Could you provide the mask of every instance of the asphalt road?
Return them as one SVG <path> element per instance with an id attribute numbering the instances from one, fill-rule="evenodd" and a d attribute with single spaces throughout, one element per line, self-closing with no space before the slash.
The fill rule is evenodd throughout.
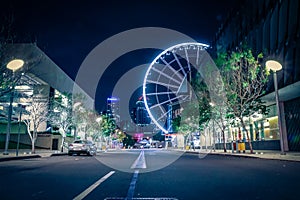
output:
<path id="1" fill-rule="evenodd" d="M 162 151 L 164 150 L 135 150 L 127 151 L 99 153 L 96 157 L 80 156 L 62 156 L 0 162 L 0 199 L 44 199 L 122 199 L 160 197 L 191 200 L 212 199 L 300 199 L 300 163 L 285 161 L 215 155 L 209 155 L 201 159 L 197 154 Z"/>

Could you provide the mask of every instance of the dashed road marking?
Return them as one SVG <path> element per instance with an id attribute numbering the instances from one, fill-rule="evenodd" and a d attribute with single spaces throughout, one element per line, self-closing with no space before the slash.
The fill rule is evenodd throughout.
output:
<path id="1" fill-rule="evenodd" d="M 127 198 L 125 199 L 132 200 L 133 198 L 134 192 L 136 184 L 138 178 L 139 170 L 135 170 L 135 171 L 132 178 L 129 189 L 128 188 Z"/>
<path id="2" fill-rule="evenodd" d="M 73 199 L 76 200 L 80 200 L 84 198 L 85 197 L 97 187 L 103 182 L 107 179 L 113 174 L 116 172 L 114 171 L 110 171 L 110 172 L 101 178 L 96 182 L 80 194 Z"/>
<path id="3" fill-rule="evenodd" d="M 143 169 L 147 168 L 146 165 L 145 157 L 144 155 L 144 151 L 141 151 L 141 152 L 138 157 L 133 164 L 132 163 L 131 169 Z"/>

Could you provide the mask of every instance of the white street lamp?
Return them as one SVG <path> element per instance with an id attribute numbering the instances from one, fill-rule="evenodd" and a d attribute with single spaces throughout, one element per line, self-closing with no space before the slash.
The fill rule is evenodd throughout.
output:
<path id="1" fill-rule="evenodd" d="M 5 151 L 4 149 L 3 155 L 7 155 L 9 154 L 8 151 L 9 142 L 11 130 L 11 126 L 12 110 L 12 106 L 14 95 L 15 83 L 12 83 L 13 87 L 12 86 L 12 90 L 10 94 L 9 105 L 8 115 L 7 130 L 5 145 Z M 23 67 L 24 63 L 24 61 L 20 59 L 15 59 L 11 61 L 6 65 L 7 69 L 12 70 L 13 74 L 13 78 L 14 76 L 14 72 Z M 14 78 L 11 80 L 14 81 Z"/>
<path id="2" fill-rule="evenodd" d="M 275 89 L 275 94 L 276 104 L 278 116 L 278 123 L 280 139 L 281 153 L 283 155 L 285 154 L 284 149 L 283 137 L 282 128 L 281 116 L 281 112 L 279 104 L 278 86 L 277 79 L 277 71 L 279 71 L 282 69 L 282 65 L 278 62 L 273 60 L 270 60 L 266 62 L 266 67 L 268 71 L 272 70 L 273 72 L 274 85 Z"/>
<path id="3" fill-rule="evenodd" d="M 13 71 L 14 72 L 23 67 L 24 63 L 24 61 L 20 59 L 13 59 L 15 60 L 11 60 L 7 65 L 7 68 Z"/>

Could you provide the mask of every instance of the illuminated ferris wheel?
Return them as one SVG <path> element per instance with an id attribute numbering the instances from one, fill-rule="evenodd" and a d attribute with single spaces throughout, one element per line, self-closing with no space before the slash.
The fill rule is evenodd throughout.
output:
<path id="1" fill-rule="evenodd" d="M 206 57 L 204 52 L 208 45 L 200 43 L 181 43 L 165 50 L 154 59 L 146 72 L 143 84 L 143 95 L 146 108 L 151 119 L 156 125 L 161 130 L 165 133 L 168 133 L 168 129 L 166 124 L 168 116 L 171 114 L 169 107 L 171 105 L 183 103 L 191 99 L 193 95 L 193 91 L 190 85 L 191 77 L 194 72 L 198 73 L 202 63 L 205 62 Z"/>

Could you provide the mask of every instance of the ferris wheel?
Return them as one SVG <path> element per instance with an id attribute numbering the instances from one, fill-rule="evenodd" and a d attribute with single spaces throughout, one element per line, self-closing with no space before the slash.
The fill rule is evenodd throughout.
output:
<path id="1" fill-rule="evenodd" d="M 171 47 L 165 50 L 154 59 L 150 65 L 145 75 L 143 85 L 143 97 L 146 109 L 151 119 L 159 129 L 165 133 L 169 132 L 167 125 L 167 120 L 171 113 L 170 106 L 188 101 L 193 97 L 193 90 L 190 84 L 192 74 L 199 71 L 202 63 L 206 60 L 205 51 L 208 47 L 208 45 L 194 42 L 195 43 L 182 43 Z"/>

